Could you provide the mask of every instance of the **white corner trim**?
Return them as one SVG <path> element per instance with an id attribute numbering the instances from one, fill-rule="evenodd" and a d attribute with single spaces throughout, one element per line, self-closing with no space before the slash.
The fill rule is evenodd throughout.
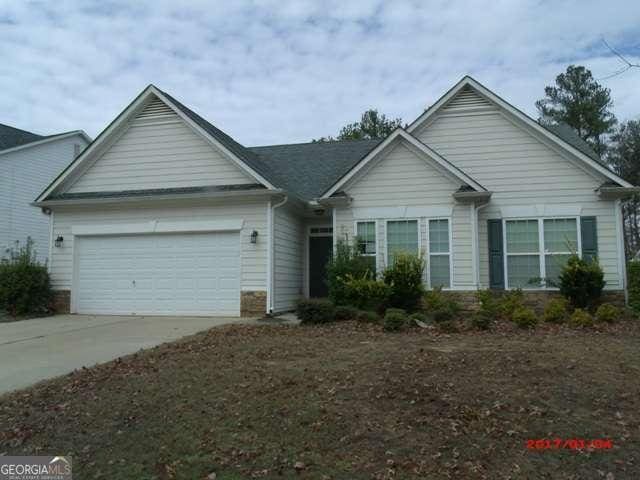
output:
<path id="1" fill-rule="evenodd" d="M 407 218 L 430 217 L 451 217 L 453 210 L 453 206 L 397 206 L 395 207 L 369 207 L 353 208 L 352 213 L 355 220 L 380 219 L 397 218 L 395 219 Z"/>
<path id="2" fill-rule="evenodd" d="M 580 216 L 582 212 L 582 205 L 551 205 L 539 204 L 537 205 L 515 206 L 508 206 L 500 207 L 500 213 L 502 218 L 544 217 L 564 216 L 575 217 Z"/>
<path id="3" fill-rule="evenodd" d="M 285 205 L 288 201 L 289 197 L 285 195 L 283 199 L 278 203 L 272 204 L 271 199 L 268 204 L 267 229 L 268 230 L 267 263 L 267 298 L 266 313 L 268 314 L 273 312 L 275 308 L 275 295 L 276 291 L 275 286 L 275 210 Z"/>
<path id="4" fill-rule="evenodd" d="M 616 234 L 617 246 L 618 253 L 617 258 L 620 285 L 625 293 L 625 303 L 628 303 L 627 281 L 624 236 L 623 221 L 621 204 L 621 200 L 619 199 L 614 202 L 614 210 Z"/>
<path id="5" fill-rule="evenodd" d="M 173 233 L 208 232 L 239 231 L 243 228 L 244 219 L 238 219 L 236 220 L 198 221 L 156 221 L 122 224 L 116 224 L 76 225 L 72 226 L 72 235 L 77 236 L 100 235 L 144 234 L 157 233 Z"/>

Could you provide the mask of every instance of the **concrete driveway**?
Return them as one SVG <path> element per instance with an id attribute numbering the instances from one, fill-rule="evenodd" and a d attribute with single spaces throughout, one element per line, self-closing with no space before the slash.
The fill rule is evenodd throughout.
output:
<path id="1" fill-rule="evenodd" d="M 68 373 L 78 368 L 108 361 L 144 348 L 148 348 L 217 326 L 229 323 L 239 323 L 244 321 L 238 318 L 208 317 L 166 317 L 59 315 L 51 317 L 34 319 L 8 323 L 0 323 L 0 393 L 28 386 L 41 380 Z"/>

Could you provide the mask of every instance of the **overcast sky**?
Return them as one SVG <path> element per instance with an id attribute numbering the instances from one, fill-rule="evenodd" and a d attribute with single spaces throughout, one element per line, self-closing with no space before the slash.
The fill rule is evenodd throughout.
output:
<path id="1" fill-rule="evenodd" d="M 335 135 L 343 124 L 357 120 L 368 107 L 410 122 L 464 75 L 469 74 L 518 107 L 535 116 L 534 101 L 543 95 L 543 88 L 571 63 L 586 65 L 598 79 L 618 71 L 622 64 L 602 44 L 603 37 L 632 61 L 640 62 L 640 1 L 467 1 L 417 2 L 385 1 L 223 1 L 219 2 L 175 1 L 24 2 L 0 0 L 0 122 L 46 135 L 81 128 L 94 137 L 150 82 L 170 93 L 246 146 L 307 141 L 315 137 Z M 618 119 L 640 118 L 640 67 L 601 82 L 611 89 Z"/>

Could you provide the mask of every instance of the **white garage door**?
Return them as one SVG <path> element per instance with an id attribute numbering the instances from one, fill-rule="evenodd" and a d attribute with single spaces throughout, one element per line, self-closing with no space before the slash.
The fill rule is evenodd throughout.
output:
<path id="1" fill-rule="evenodd" d="M 166 234 L 87 237 L 77 237 L 75 310 L 79 313 L 98 314 L 178 315 L 240 315 L 240 288 L 239 233 L 218 233 Z"/>

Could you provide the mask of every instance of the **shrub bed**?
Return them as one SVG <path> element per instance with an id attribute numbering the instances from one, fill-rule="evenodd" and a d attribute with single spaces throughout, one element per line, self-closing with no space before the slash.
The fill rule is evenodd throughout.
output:
<path id="1" fill-rule="evenodd" d="M 48 272 L 46 266 L 38 262 L 32 240 L 28 238 L 26 244 L 22 247 L 18 244 L 15 249 L 9 249 L 7 257 L 0 260 L 0 309 L 5 310 L 12 316 L 42 315 L 50 313 L 53 296 Z"/>
<path id="2" fill-rule="evenodd" d="M 296 314 L 302 324 L 322 324 L 334 321 L 336 317 L 336 309 L 331 301 L 322 299 L 306 299 L 298 302 L 296 310 Z"/>
<path id="3" fill-rule="evenodd" d="M 585 310 L 580 308 L 576 308 L 570 317 L 569 321 L 572 327 L 590 327 L 594 325 L 593 317 L 589 313 L 589 312 Z"/>
<path id="4" fill-rule="evenodd" d="M 538 323 L 538 319 L 535 313 L 532 309 L 525 307 L 519 307 L 513 312 L 512 316 L 512 320 L 518 327 L 523 328 L 533 328 Z"/>

